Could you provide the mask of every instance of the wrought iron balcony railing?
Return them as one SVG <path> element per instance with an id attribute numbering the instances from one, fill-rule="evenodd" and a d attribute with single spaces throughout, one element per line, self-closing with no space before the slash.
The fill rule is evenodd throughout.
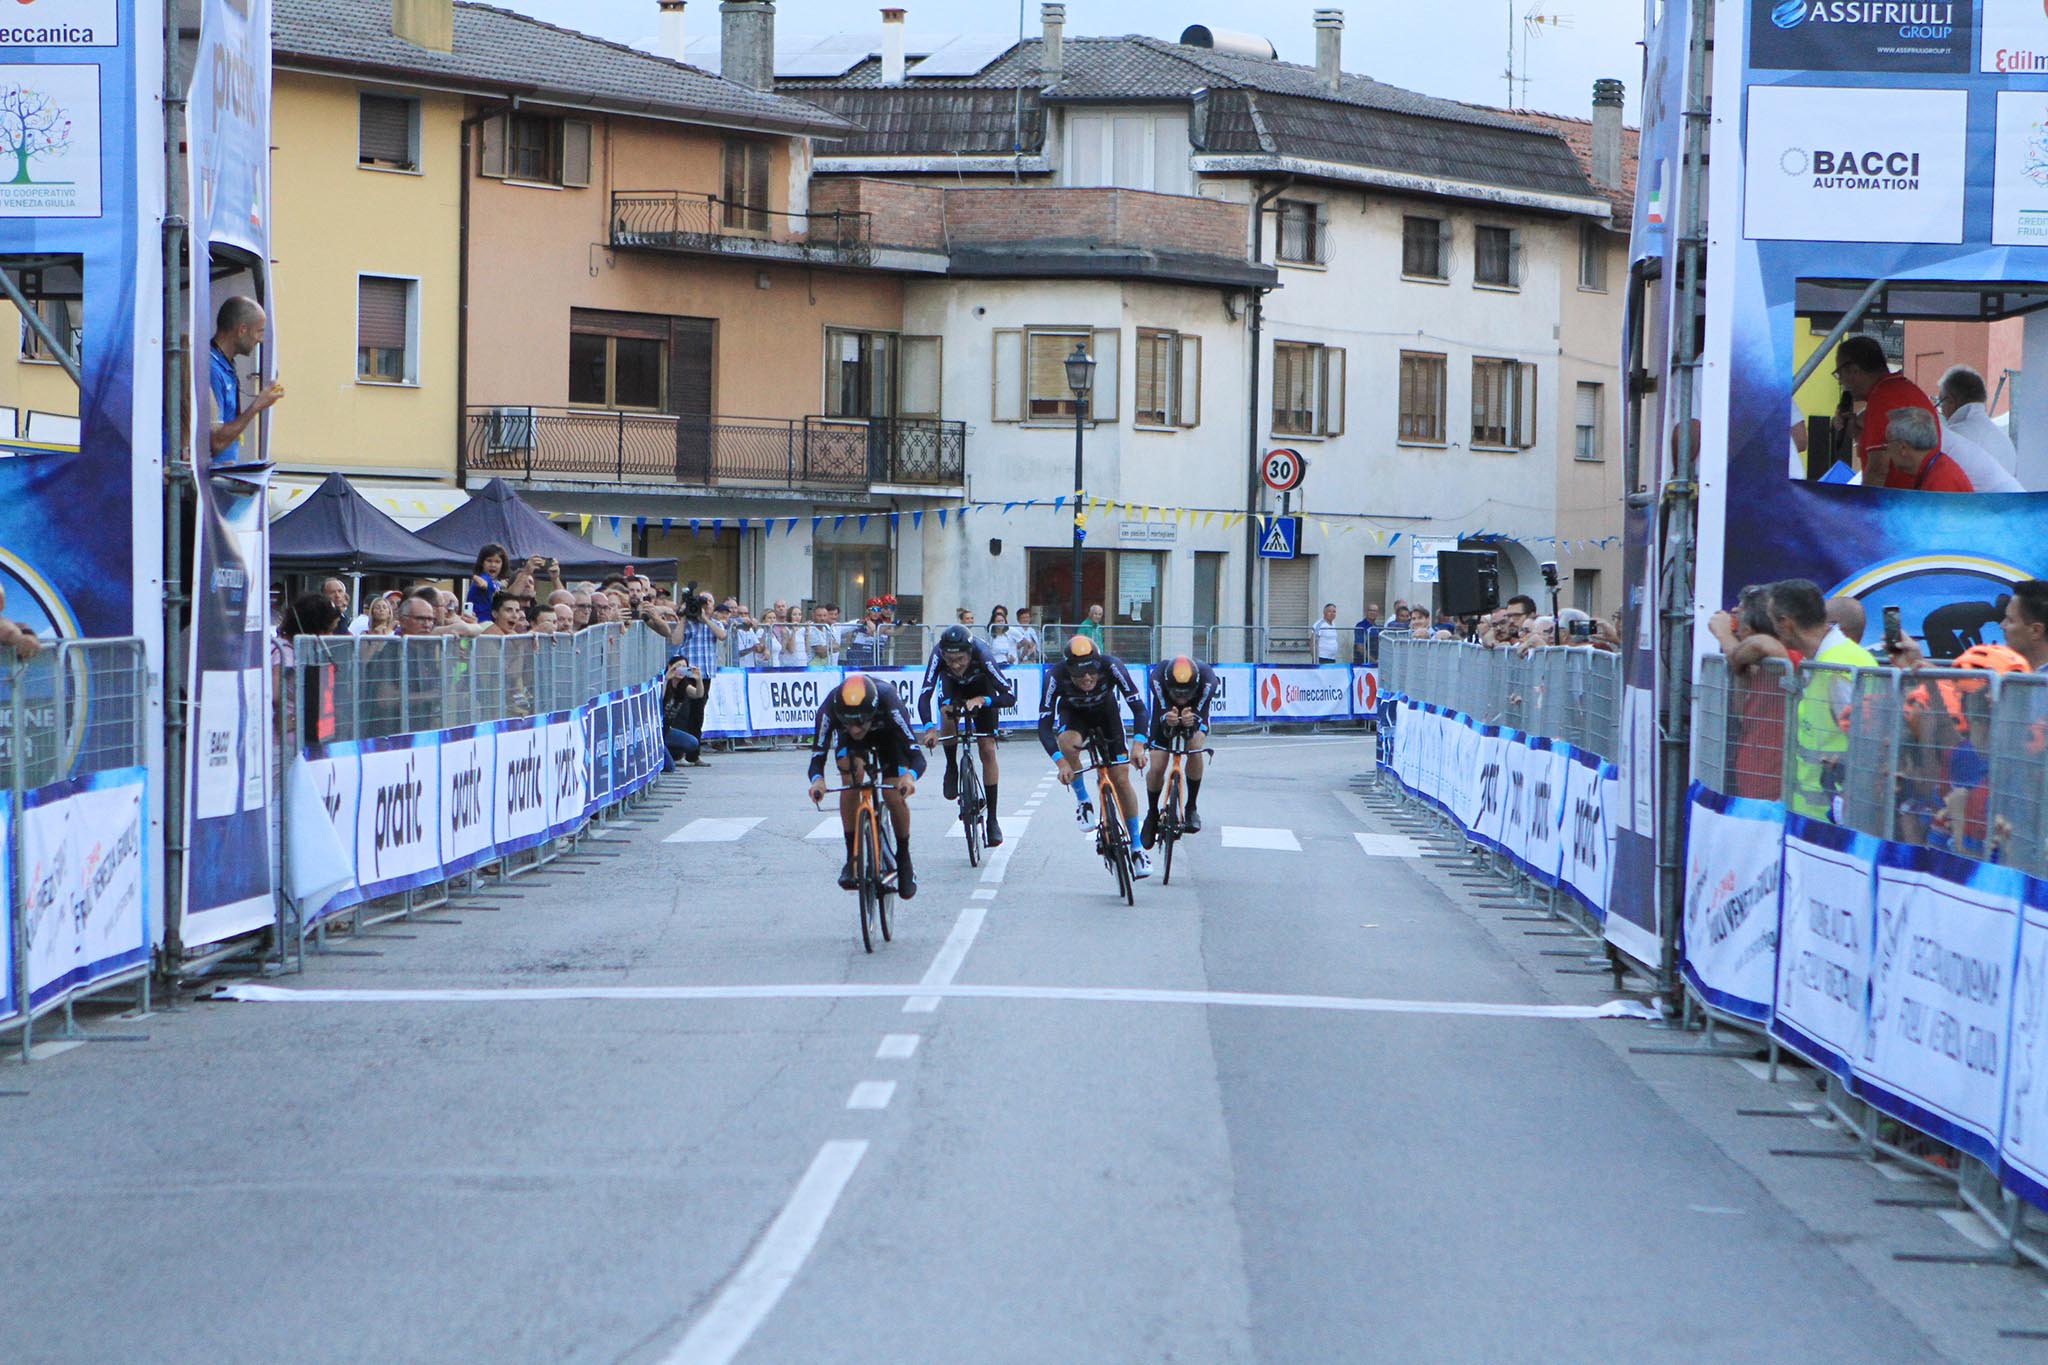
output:
<path id="1" fill-rule="evenodd" d="M 752 206 L 701 193 L 660 190 L 615 191 L 612 196 L 611 246 L 691 252 L 712 252 L 769 259 L 826 260 L 852 265 L 872 263 L 872 216 L 864 212 L 795 213 Z"/>
<path id="2" fill-rule="evenodd" d="M 757 486 L 861 491 L 878 484 L 949 487 L 964 483 L 965 425 L 960 422 L 897 418 L 847 419 L 816 417 L 781 419 L 666 414 L 532 406 L 471 407 L 465 435 L 467 470 L 534 480 L 694 486 Z"/>

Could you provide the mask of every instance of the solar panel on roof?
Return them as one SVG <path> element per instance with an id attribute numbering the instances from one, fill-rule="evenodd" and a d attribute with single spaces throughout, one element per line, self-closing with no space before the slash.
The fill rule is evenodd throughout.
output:
<path id="1" fill-rule="evenodd" d="M 880 50 L 878 38 L 865 33 L 842 32 L 824 37 L 796 37 L 778 42 L 773 71 L 777 77 L 796 78 L 835 78 L 844 76 Z"/>
<path id="2" fill-rule="evenodd" d="M 906 72 L 907 78 L 930 77 L 966 77 L 978 75 L 1015 45 L 1015 38 L 986 35 L 969 35 L 956 38 L 943 44 L 929 56 L 909 67 Z"/>

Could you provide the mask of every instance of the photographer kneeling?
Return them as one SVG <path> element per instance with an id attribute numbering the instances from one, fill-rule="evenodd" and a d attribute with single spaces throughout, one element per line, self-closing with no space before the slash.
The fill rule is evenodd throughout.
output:
<path id="1" fill-rule="evenodd" d="M 702 672 L 682 657 L 670 662 L 665 678 L 661 702 L 664 732 L 672 770 L 677 763 L 686 762 L 693 766 L 709 766 L 701 756 L 701 729 L 709 683 Z"/>

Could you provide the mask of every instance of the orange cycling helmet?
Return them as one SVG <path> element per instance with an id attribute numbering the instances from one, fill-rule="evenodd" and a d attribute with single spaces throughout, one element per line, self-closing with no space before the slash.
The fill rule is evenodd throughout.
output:
<path id="1" fill-rule="evenodd" d="M 1999 644 L 1973 645 L 1943 667 L 1961 670 L 1980 670 L 2009 673 L 2030 672 L 2027 660 L 2015 650 Z M 1988 679 L 1960 678 L 1940 678 L 1932 684 L 1958 734 L 1968 735 L 1969 726 L 1964 707 L 1965 698 L 1988 687 Z M 1909 722 L 1915 722 L 1933 704 L 1928 684 L 1923 683 L 1909 690 L 1904 696 L 1904 712 Z"/>
<path id="2" fill-rule="evenodd" d="M 1176 699 L 1191 698 L 1198 686 L 1200 675 L 1199 666 L 1189 656 L 1176 656 L 1166 667 L 1161 690 L 1170 698 Z"/>
<path id="3" fill-rule="evenodd" d="M 842 723 L 874 722 L 880 707 L 880 697 L 876 685 L 863 674 L 856 673 L 849 676 L 830 696 L 828 706 L 833 716 Z"/>

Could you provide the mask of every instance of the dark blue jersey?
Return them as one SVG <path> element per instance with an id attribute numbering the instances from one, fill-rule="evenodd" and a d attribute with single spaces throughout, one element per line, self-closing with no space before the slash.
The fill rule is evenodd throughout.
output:
<path id="1" fill-rule="evenodd" d="M 846 735 L 832 711 L 832 700 L 837 694 L 837 689 L 816 712 L 809 775 L 814 780 L 824 775 L 827 763 L 843 753 L 860 754 L 879 767 L 884 779 L 907 770 L 921 777 L 925 770 L 925 755 L 916 741 L 908 710 L 897 689 L 869 678 L 866 683 L 882 700 L 876 722 L 862 739 L 856 741 Z"/>
<path id="2" fill-rule="evenodd" d="M 1205 663 L 1194 660 L 1197 676 L 1188 700 L 1178 701 L 1168 695 L 1166 687 L 1167 672 L 1171 664 L 1156 665 L 1150 671 L 1150 703 L 1154 724 L 1168 710 L 1193 710 L 1198 717 L 1197 727 L 1206 732 L 1210 723 L 1210 711 L 1219 693 L 1219 681 L 1213 669 Z"/>
<path id="3" fill-rule="evenodd" d="M 935 691 L 939 692 L 941 702 L 949 704 L 957 699 L 986 696 L 997 709 L 1014 707 L 1018 696 L 985 641 L 972 639 L 969 662 L 957 677 L 946 667 L 941 649 L 935 645 L 930 655 L 918 699 L 918 720 L 927 725 L 933 722 L 932 701 Z"/>
<path id="4" fill-rule="evenodd" d="M 1041 743 L 1049 755 L 1057 755 L 1057 733 L 1084 723 L 1100 725 L 1110 720 L 1120 723 L 1119 700 L 1130 705 L 1135 736 L 1142 743 L 1147 733 L 1148 713 L 1145 699 L 1122 661 L 1113 655 L 1102 655 L 1102 679 L 1092 691 L 1084 692 L 1074 684 L 1064 660 L 1047 668 L 1044 675 L 1038 731 Z"/>

